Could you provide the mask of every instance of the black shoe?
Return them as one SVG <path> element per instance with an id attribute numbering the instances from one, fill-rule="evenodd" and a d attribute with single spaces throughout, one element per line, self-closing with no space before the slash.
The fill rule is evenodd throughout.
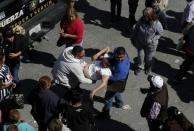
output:
<path id="1" fill-rule="evenodd" d="M 116 18 L 116 21 L 123 21 L 123 18 L 119 16 Z"/>
<path id="2" fill-rule="evenodd" d="M 139 74 L 141 71 L 140 67 L 139 69 L 138 67 L 134 72 L 135 75 L 139 75 Z"/>

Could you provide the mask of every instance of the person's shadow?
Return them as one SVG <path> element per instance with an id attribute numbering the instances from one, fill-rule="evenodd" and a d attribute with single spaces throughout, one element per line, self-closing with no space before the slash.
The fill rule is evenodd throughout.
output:
<path id="1" fill-rule="evenodd" d="M 19 93 L 25 94 L 24 95 L 24 100 L 25 104 L 28 104 L 28 99 L 29 95 L 33 89 L 37 87 L 37 83 L 39 83 L 35 80 L 29 79 L 25 79 L 20 81 L 20 86 L 18 87 L 19 89 L 18 88 Z"/>
<path id="2" fill-rule="evenodd" d="M 172 39 L 165 37 L 161 37 L 159 40 L 159 45 L 158 43 L 157 51 L 167 54 L 176 55 L 174 56 L 179 56 L 183 57 L 184 52 L 182 51 L 177 50 L 176 48 L 177 44 L 174 43 Z"/>
<path id="3" fill-rule="evenodd" d="M 176 33 L 180 33 L 181 31 L 181 21 L 183 12 L 176 12 L 171 10 L 167 10 L 166 13 L 167 16 L 168 30 Z"/>
<path id="4" fill-rule="evenodd" d="M 126 124 L 120 122 L 112 119 L 107 119 L 103 120 L 96 120 L 96 127 L 98 131 L 136 131 L 130 127 Z"/>
<path id="5" fill-rule="evenodd" d="M 158 74 L 167 78 L 168 79 L 167 82 L 169 84 L 171 88 L 175 90 L 180 99 L 184 102 L 189 103 L 190 101 L 194 101 L 194 97 L 193 92 L 194 94 L 194 88 L 192 86 L 193 82 L 193 78 L 194 78 L 193 74 L 189 73 L 187 73 L 186 78 L 187 79 L 183 80 L 183 82 L 178 84 L 174 83 L 174 79 L 176 74 L 177 74 L 178 70 L 173 68 L 167 63 L 164 62 L 157 59 L 155 59 L 153 70 L 154 73 Z M 193 69 L 192 67 L 191 69 Z"/>
<path id="6" fill-rule="evenodd" d="M 30 53 L 30 57 L 31 63 L 40 64 L 41 64 L 48 67 L 53 67 L 53 65 L 56 60 L 56 59 L 53 55 L 46 52 L 39 51 L 35 50 L 32 50 Z"/>
<path id="7" fill-rule="evenodd" d="M 126 18 L 122 17 L 122 19 L 123 20 L 112 23 L 110 21 L 110 16 L 111 16 L 110 12 L 102 10 L 99 9 L 95 7 L 90 5 L 90 3 L 86 0 L 79 0 L 76 5 L 77 5 L 78 11 L 84 13 L 84 17 L 83 20 L 85 24 L 92 24 L 96 26 L 99 26 L 103 28 L 108 29 L 113 28 L 119 31 L 121 31 L 121 35 L 122 35 L 129 38 L 131 36 L 132 32 L 132 30 L 129 30 L 129 20 Z M 108 4 L 110 3 L 105 3 Z M 103 0 L 102 2 L 104 2 Z"/>

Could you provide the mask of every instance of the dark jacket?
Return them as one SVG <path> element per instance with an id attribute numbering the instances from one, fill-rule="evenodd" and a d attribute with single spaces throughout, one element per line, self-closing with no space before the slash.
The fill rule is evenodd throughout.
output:
<path id="1" fill-rule="evenodd" d="M 167 115 L 168 99 L 168 92 L 167 87 L 168 86 L 164 85 L 161 90 L 160 90 L 153 92 L 148 93 L 147 97 L 146 97 L 141 110 L 141 116 L 144 117 L 148 117 L 149 113 L 150 113 L 150 109 L 151 109 L 154 102 L 156 102 L 160 103 L 161 107 L 160 112 L 157 118 L 157 119 L 161 121 L 165 121 Z"/>
<path id="2" fill-rule="evenodd" d="M 32 106 L 32 108 L 31 113 L 35 120 L 39 123 L 47 124 L 52 118 L 58 117 L 58 111 L 57 107 L 59 99 L 58 96 L 49 89 L 42 89 L 38 88 L 34 90 L 33 90 L 30 95 L 29 97 L 29 101 Z"/>
<path id="3" fill-rule="evenodd" d="M 185 51 L 190 54 L 194 56 L 194 36 L 193 38 L 194 32 L 194 26 L 192 27 L 191 28 L 189 31 L 188 35 L 184 37 L 187 37 L 185 38 L 186 40 Z"/>
<path id="4" fill-rule="evenodd" d="M 66 120 L 67 127 L 68 126 L 71 130 L 72 131 L 92 131 L 92 128 L 91 128 L 94 123 L 94 118 L 92 112 L 89 108 L 89 107 L 82 105 L 78 107 L 74 107 L 70 105 L 66 104 L 63 109 L 62 115 L 64 120 Z"/>
<path id="5" fill-rule="evenodd" d="M 6 59 L 5 63 L 9 66 L 13 66 L 18 63 L 19 63 L 20 59 L 19 57 L 13 59 L 9 59 L 9 53 L 16 53 L 20 51 L 23 53 L 25 52 L 26 45 L 28 44 L 28 38 L 20 34 L 16 35 L 14 35 L 14 39 L 13 43 L 9 42 L 7 39 L 4 44 L 5 48 L 4 46 L 5 49 Z"/>

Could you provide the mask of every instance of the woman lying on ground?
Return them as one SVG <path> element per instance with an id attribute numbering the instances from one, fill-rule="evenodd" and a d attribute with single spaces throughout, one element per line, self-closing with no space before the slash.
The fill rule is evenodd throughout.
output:
<path id="1" fill-rule="evenodd" d="M 110 69 L 111 67 L 111 65 L 109 61 L 106 56 L 108 55 L 105 53 L 108 53 L 110 49 L 107 47 L 105 48 L 104 48 L 99 52 L 93 56 L 92 55 L 91 59 L 93 63 L 91 64 L 87 64 L 85 65 L 83 70 L 84 74 L 86 77 L 91 79 L 95 81 L 100 80 L 102 81 L 91 91 L 90 96 L 92 99 L 93 97 L 96 93 L 99 90 L 105 86 L 106 86 L 109 78 L 112 74 Z"/>

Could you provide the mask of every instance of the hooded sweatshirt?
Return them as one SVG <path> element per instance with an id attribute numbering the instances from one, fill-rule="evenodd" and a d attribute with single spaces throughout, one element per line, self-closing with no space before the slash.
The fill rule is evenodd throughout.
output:
<path id="1" fill-rule="evenodd" d="M 73 47 L 69 47 L 65 49 L 59 57 L 54 66 L 52 72 L 53 78 L 55 82 L 55 83 L 63 85 L 70 88 L 75 88 L 78 84 L 79 83 L 87 83 L 91 84 L 92 82 L 93 81 L 85 77 L 83 72 L 83 68 L 80 63 L 80 59 L 75 58 L 72 54 L 72 51 Z"/>

